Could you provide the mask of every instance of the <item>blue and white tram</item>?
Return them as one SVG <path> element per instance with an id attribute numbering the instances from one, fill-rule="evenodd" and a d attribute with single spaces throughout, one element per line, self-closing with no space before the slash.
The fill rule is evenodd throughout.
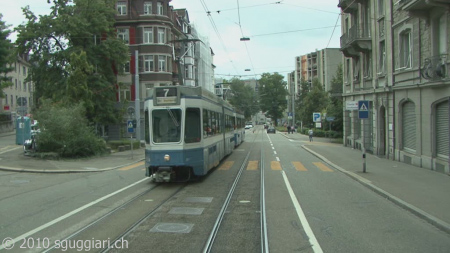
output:
<path id="1" fill-rule="evenodd" d="M 173 86 L 166 87 L 156 87 L 147 91 L 147 97 L 144 104 L 145 124 L 145 135 L 146 149 L 145 153 L 146 165 L 146 176 L 152 176 L 153 181 L 158 182 L 186 181 L 194 177 L 206 175 L 208 171 L 218 165 L 223 158 L 231 153 L 236 145 L 235 140 L 235 130 L 236 114 L 230 104 L 218 97 L 214 94 L 199 87 Z"/>
<path id="2" fill-rule="evenodd" d="M 242 143 L 245 139 L 245 120 L 244 115 L 238 113 L 234 113 L 235 121 L 235 143 L 236 147 Z"/>

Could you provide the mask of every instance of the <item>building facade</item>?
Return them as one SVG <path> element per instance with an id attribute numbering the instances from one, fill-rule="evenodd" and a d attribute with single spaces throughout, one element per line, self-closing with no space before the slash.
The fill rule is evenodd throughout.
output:
<path id="1" fill-rule="evenodd" d="M 7 74 L 13 84 L 12 86 L 3 90 L 5 97 L 0 99 L 0 114 L 5 115 L 0 123 L 0 132 L 5 132 L 12 131 L 15 126 L 15 119 L 19 116 L 29 114 L 33 105 L 33 96 L 34 86 L 32 82 L 27 82 L 26 79 L 30 73 L 29 72 L 30 65 L 27 56 L 17 56 L 17 60 L 9 66 L 14 68 L 13 70 Z"/>
<path id="2" fill-rule="evenodd" d="M 181 9 L 175 10 L 170 4 L 171 0 L 117 0 L 116 5 L 115 27 L 118 37 L 124 40 L 129 47 L 130 60 L 124 67 L 124 75 L 117 75 L 118 87 L 117 102 L 122 103 L 129 103 L 129 107 L 134 107 L 134 102 L 138 97 L 141 102 L 141 115 L 143 116 L 143 104 L 146 94 L 146 90 L 154 87 L 172 85 L 202 86 L 210 91 L 214 90 L 213 78 L 212 52 L 208 43 L 201 40 L 197 32 L 191 27 L 187 9 Z M 113 138 L 120 138 L 120 126 L 111 126 L 109 130 L 109 136 Z M 136 83 L 139 88 L 136 95 Z M 140 135 L 143 136 L 143 128 Z"/>
<path id="3" fill-rule="evenodd" d="M 338 5 L 342 11 L 342 23 L 341 50 L 343 54 L 344 79 L 343 96 L 345 105 L 344 118 L 344 141 L 346 146 L 365 150 L 377 155 L 449 174 L 449 109 L 450 87 L 448 50 L 450 50 L 450 2 L 442 0 L 402 0 L 398 1 L 384 0 L 340 0 Z M 358 106 L 354 105 L 361 100 L 369 101 L 369 118 L 359 120 Z"/>

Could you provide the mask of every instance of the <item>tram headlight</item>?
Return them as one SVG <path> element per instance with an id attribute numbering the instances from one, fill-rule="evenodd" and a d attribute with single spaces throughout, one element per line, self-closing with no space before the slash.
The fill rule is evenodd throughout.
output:
<path id="1" fill-rule="evenodd" d="M 168 162 L 169 160 L 170 162 L 170 155 L 166 154 L 164 157 L 164 160 Z"/>

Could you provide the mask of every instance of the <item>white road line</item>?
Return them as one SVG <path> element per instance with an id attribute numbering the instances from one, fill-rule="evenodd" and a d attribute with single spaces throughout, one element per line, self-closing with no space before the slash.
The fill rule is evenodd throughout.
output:
<path id="1" fill-rule="evenodd" d="M 315 253 L 323 253 L 323 252 L 311 228 L 299 203 L 295 195 L 287 177 L 284 171 L 281 171 L 282 174 L 287 188 L 292 201 L 296 210 L 297 214 L 304 229 L 308 237 L 312 248 Z"/>
<path id="2" fill-rule="evenodd" d="M 55 224 L 63 220 L 96 204 L 110 197 L 115 195 L 136 185 L 151 178 L 147 177 L 123 188 L 89 203 L 64 215 L 45 224 L 40 226 L 9 241 L 9 243 L 15 244 L 15 243 L 24 239 L 34 234 Z M 0 246 L 0 250 L 4 249 L 5 245 L 1 244 Z"/>
<path id="3" fill-rule="evenodd" d="M 15 148 L 9 149 L 5 151 L 0 152 L 0 154 L 6 153 L 14 150 L 22 148 L 23 147 L 17 147 Z"/>
<path id="4" fill-rule="evenodd" d="M 274 151 L 274 154 L 277 155 L 277 153 L 278 152 Z"/>
<path id="5" fill-rule="evenodd" d="M 279 157 L 276 157 L 276 159 L 279 163 L 280 160 Z"/>

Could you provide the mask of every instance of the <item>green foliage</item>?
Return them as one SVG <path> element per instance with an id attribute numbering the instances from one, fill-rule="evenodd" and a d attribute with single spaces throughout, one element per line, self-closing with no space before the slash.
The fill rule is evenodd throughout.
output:
<path id="1" fill-rule="evenodd" d="M 7 30 L 9 26 L 5 24 L 2 20 L 2 16 L 0 13 L 0 98 L 4 97 L 3 89 L 9 87 L 13 84 L 10 79 L 6 75 L 15 68 L 7 65 L 13 62 L 12 57 L 15 55 L 11 53 L 13 46 L 8 39 L 8 37 L 10 34 L 10 30 Z"/>
<path id="2" fill-rule="evenodd" d="M 246 119 L 247 120 L 251 119 L 251 116 L 257 113 L 259 110 L 258 102 L 256 94 L 250 86 L 246 86 L 244 82 L 238 78 L 234 78 L 230 80 L 230 88 L 232 95 L 228 100 L 238 111 L 243 112 Z"/>
<path id="3" fill-rule="evenodd" d="M 327 130 L 317 129 L 313 129 L 313 136 L 316 137 L 323 137 L 327 138 L 338 139 L 343 138 L 343 134 L 340 132 Z M 309 128 L 303 128 L 302 133 L 302 134 L 307 135 L 308 135 Z"/>
<path id="4" fill-rule="evenodd" d="M 28 21 L 25 25 L 21 25 L 16 28 L 18 32 L 17 43 L 20 53 L 27 53 L 32 52 L 30 59 L 31 66 L 30 73 L 36 89 L 34 96 L 37 101 L 41 99 L 51 99 L 56 102 L 67 104 L 82 102 L 86 109 L 86 117 L 90 122 L 103 124 L 116 123 L 120 114 L 114 109 L 116 86 L 116 75 L 124 63 L 129 59 L 128 48 L 121 40 L 117 38 L 114 26 L 115 4 L 116 0 L 53 0 L 52 12 L 48 15 L 44 15 L 37 18 L 30 10 L 28 6 L 23 9 L 23 13 Z"/>
<path id="5" fill-rule="evenodd" d="M 300 108 L 298 108 L 299 114 L 304 126 L 308 127 L 313 125 L 313 116 L 312 116 L 314 112 L 324 112 L 327 107 L 329 100 L 327 92 L 324 91 L 322 85 L 317 78 L 314 78 L 312 84 L 311 90 L 305 94 Z"/>
<path id="6" fill-rule="evenodd" d="M 343 73 L 342 64 L 340 64 L 337 69 L 336 73 L 331 82 L 330 97 L 330 103 L 327 110 L 327 115 L 335 117 L 335 120 L 333 121 L 331 126 L 333 130 L 343 133 L 343 101 L 342 97 L 343 87 Z"/>
<path id="7" fill-rule="evenodd" d="M 278 119 L 282 118 L 283 112 L 286 110 L 287 106 L 286 96 L 289 94 L 286 88 L 287 82 L 283 80 L 284 78 L 283 76 L 277 73 L 272 74 L 268 73 L 263 73 L 259 82 L 260 103 L 260 107 L 262 111 L 266 113 L 266 116 L 271 118 L 276 126 Z"/>
<path id="8" fill-rule="evenodd" d="M 39 148 L 39 152 L 47 153 L 52 152 L 56 153 L 61 157 L 86 157 L 105 153 L 106 147 L 104 140 L 96 136 L 93 129 L 88 126 L 88 122 L 85 116 L 85 111 L 84 107 L 81 103 L 69 106 L 51 104 L 49 100 L 44 100 L 40 109 L 36 112 L 35 117 L 38 120 L 41 131 L 38 136 L 37 140 L 37 144 Z"/>
<path id="9" fill-rule="evenodd" d="M 139 149 L 140 147 L 140 142 L 136 140 L 134 140 L 130 143 L 130 140 L 128 139 L 121 139 L 123 140 L 118 140 L 108 141 L 107 144 L 112 149 L 117 150 L 119 146 L 130 146 L 130 145 L 132 142 L 133 148 L 134 149 Z"/>

